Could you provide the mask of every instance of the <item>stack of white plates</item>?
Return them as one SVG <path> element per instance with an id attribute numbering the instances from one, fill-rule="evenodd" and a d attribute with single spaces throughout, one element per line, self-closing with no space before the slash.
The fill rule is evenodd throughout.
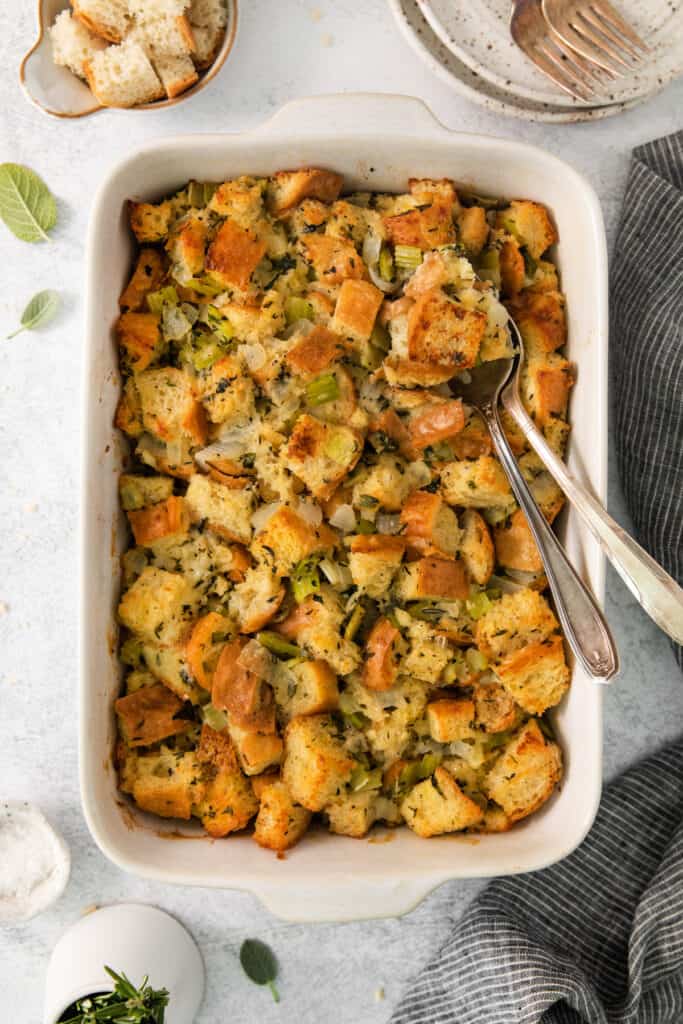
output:
<path id="1" fill-rule="evenodd" d="M 412 46 L 437 74 L 459 91 L 493 111 L 536 121 L 565 122 L 596 120 L 616 114 L 650 97 L 683 72 L 683 4 L 678 0 L 615 0 L 620 13 L 650 47 L 651 53 L 637 68 L 608 83 L 600 105 L 589 105 L 571 99 L 542 74 L 514 44 L 509 31 L 510 0 L 402 0 L 388 0 L 400 27 Z"/>

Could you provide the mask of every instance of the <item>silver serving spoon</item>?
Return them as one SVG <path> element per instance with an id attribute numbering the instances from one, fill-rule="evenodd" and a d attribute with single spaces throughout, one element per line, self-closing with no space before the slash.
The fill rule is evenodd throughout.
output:
<path id="1" fill-rule="evenodd" d="M 510 328 L 519 350 L 516 366 L 502 395 L 503 403 L 564 493 L 581 517 L 628 588 L 653 621 L 678 644 L 683 644 L 683 588 L 621 527 L 614 521 L 601 504 L 572 474 L 566 465 L 553 451 L 526 411 L 519 395 L 519 373 L 523 358 L 523 344 L 517 325 L 510 319 Z"/>
<path id="2" fill-rule="evenodd" d="M 453 392 L 478 410 L 487 423 L 496 453 L 508 477 L 514 494 L 525 515 L 542 559 L 560 622 L 569 645 L 585 670 L 596 682 L 607 683 L 617 674 L 619 667 L 617 650 L 609 628 L 596 602 L 569 562 L 557 538 L 532 496 L 505 435 L 499 417 L 499 400 L 505 386 L 516 381 L 523 354 L 520 340 L 520 350 L 511 358 L 486 362 L 470 371 L 469 384 L 456 377 L 449 383 Z"/>

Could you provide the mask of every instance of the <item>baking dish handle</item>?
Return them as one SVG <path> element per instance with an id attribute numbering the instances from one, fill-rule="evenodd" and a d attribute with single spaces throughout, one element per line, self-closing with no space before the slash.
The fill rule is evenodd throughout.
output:
<path id="1" fill-rule="evenodd" d="M 366 130 L 377 136 L 399 132 L 407 137 L 416 136 L 424 137 L 425 133 L 450 134 L 422 100 L 401 94 L 349 93 L 324 95 L 294 100 L 287 103 L 268 120 L 253 130 L 253 134 L 293 137 L 309 135 L 348 133 L 361 134 Z"/>
<path id="2" fill-rule="evenodd" d="M 267 909 L 279 919 L 295 923 L 316 923 L 331 922 L 338 923 L 400 916 L 414 909 L 440 882 L 410 881 L 382 882 L 364 881 L 355 877 L 346 885 L 337 885 L 333 883 L 324 887 L 287 886 L 264 890 L 255 890 L 254 894 Z"/>

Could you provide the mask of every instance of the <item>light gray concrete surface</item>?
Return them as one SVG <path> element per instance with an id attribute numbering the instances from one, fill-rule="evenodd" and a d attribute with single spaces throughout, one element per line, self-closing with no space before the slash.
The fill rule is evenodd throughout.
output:
<path id="1" fill-rule="evenodd" d="M 0 491 L 0 797 L 36 800 L 65 835 L 73 855 L 72 878 L 58 906 L 27 925 L 0 932 L 0 989 L 3 1019 L 21 1024 L 40 1020 L 43 978 L 49 952 L 62 930 L 91 904 L 127 899 L 153 902 L 176 914 L 196 935 L 207 966 L 207 995 L 197 1023 L 301 1021 L 305 1024 L 380 1024 L 387 1021 L 403 987 L 444 940 L 451 926 L 480 887 L 476 882 L 448 883 L 404 919 L 346 925 L 290 926 L 273 919 L 252 897 L 237 893 L 178 889 L 135 879 L 108 863 L 90 839 L 79 806 L 76 742 L 77 503 L 79 480 L 79 415 L 85 233 L 92 193 L 112 162 L 148 138 L 181 132 L 234 131 L 253 126 L 288 99 L 309 94 L 356 90 L 411 93 L 423 97 L 447 126 L 524 139 L 549 149 L 585 174 L 599 193 L 612 240 L 632 146 L 681 127 L 683 80 L 673 85 L 653 100 L 617 118 L 585 126 L 542 126 L 493 116 L 462 99 L 428 72 L 399 35 L 384 0 L 243 1 L 236 51 L 215 83 L 188 104 L 154 114 L 105 112 L 75 123 L 47 118 L 27 103 L 18 84 L 18 63 L 34 36 L 33 4 L 6 1 L 0 8 L 0 31 L 5 56 L 0 71 L 0 161 L 24 162 L 42 173 L 59 200 L 59 224 L 50 243 L 29 247 L 0 229 L 3 286 L 0 292 L 0 336 L 12 331 L 28 298 L 39 288 L 57 288 L 64 296 L 64 308 L 50 330 L 0 342 L 0 444 L 3 458 Z M 605 700 L 605 769 L 607 777 L 681 732 L 683 686 L 668 645 L 610 571 L 606 608 L 621 650 L 623 673 Z M 280 959 L 282 1003 L 275 1008 L 267 991 L 252 987 L 242 976 L 235 954 L 245 936 L 258 936 L 272 944 Z M 626 516 L 614 469 L 610 478 L 610 509 L 624 522 Z"/>

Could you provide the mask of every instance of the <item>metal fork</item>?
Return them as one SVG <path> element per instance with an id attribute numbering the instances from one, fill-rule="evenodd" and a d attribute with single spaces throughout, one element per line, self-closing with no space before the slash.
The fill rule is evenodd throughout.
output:
<path id="1" fill-rule="evenodd" d="M 539 69 L 555 82 L 562 90 L 573 98 L 588 103 L 600 99 L 600 91 L 606 86 L 606 80 L 613 77 L 615 72 L 586 58 L 565 41 L 548 23 L 544 16 L 540 0 L 512 0 L 510 30 L 514 41 Z"/>
<path id="2" fill-rule="evenodd" d="M 541 0 L 542 12 L 549 26 L 566 44 L 583 57 L 593 62 L 611 74 L 618 76 L 630 70 L 650 52 L 649 48 L 607 0 Z"/>

